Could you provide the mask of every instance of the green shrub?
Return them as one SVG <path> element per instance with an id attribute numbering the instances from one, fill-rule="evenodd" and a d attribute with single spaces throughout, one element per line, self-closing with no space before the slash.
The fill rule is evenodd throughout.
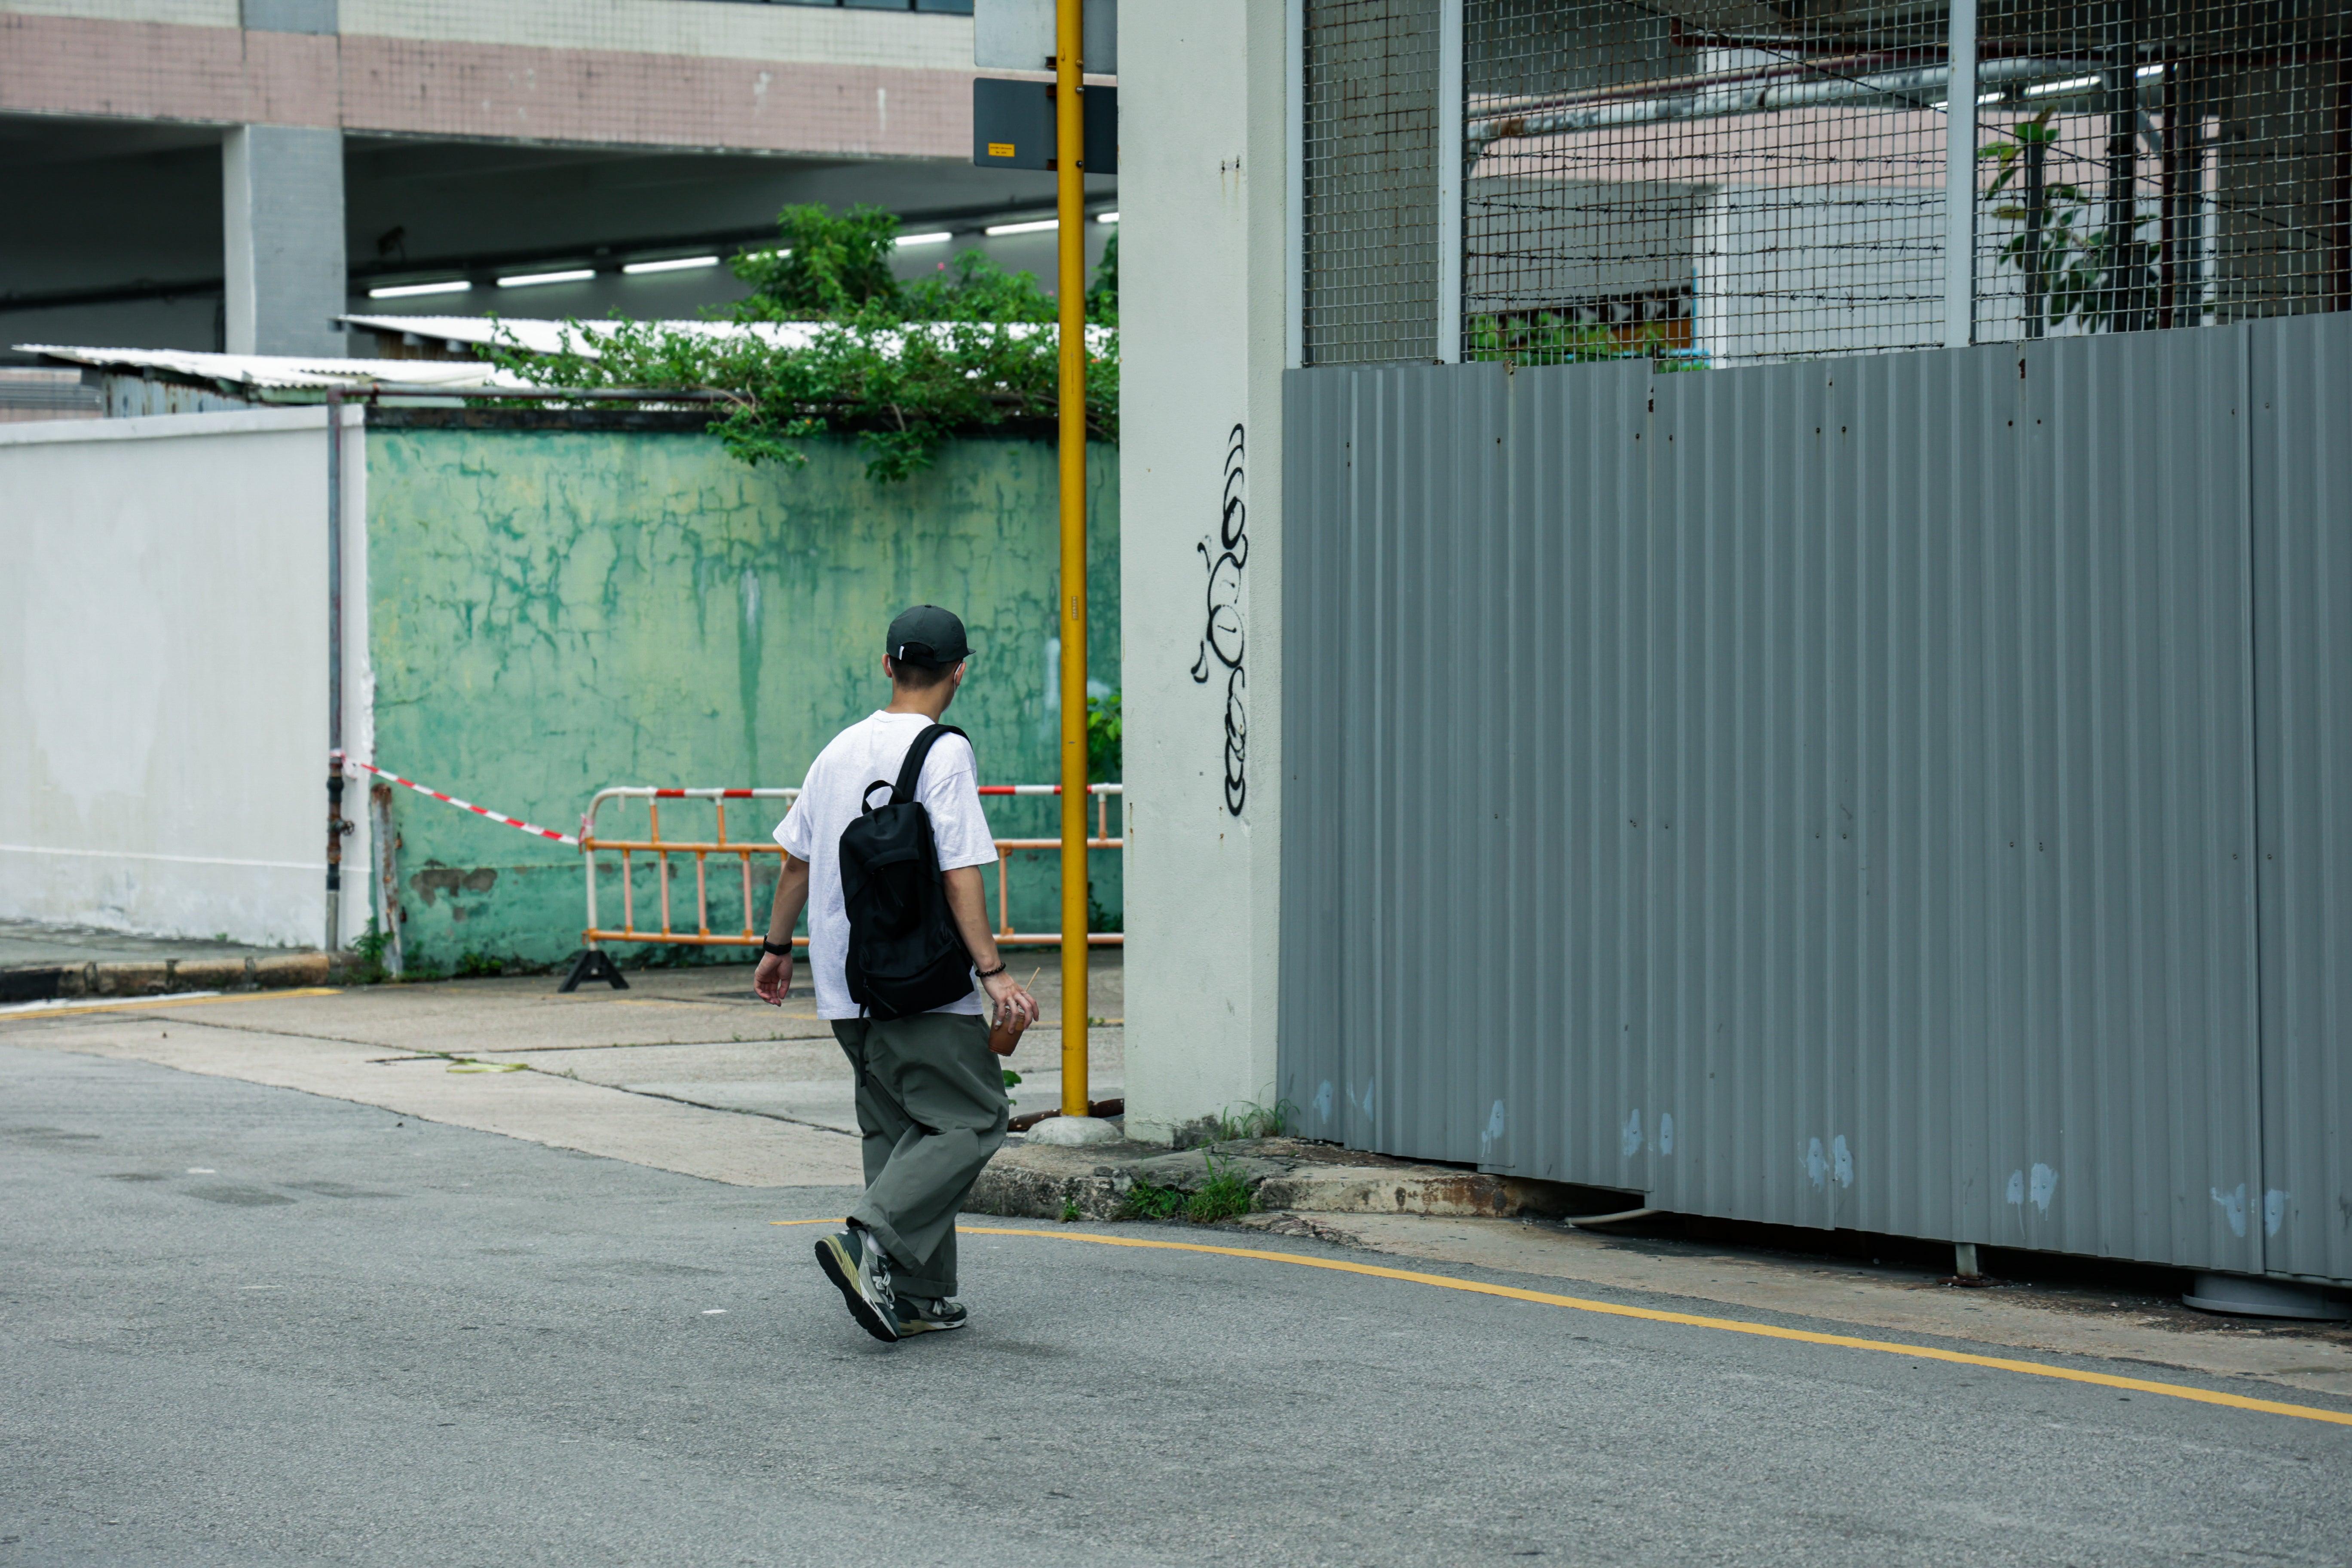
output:
<path id="1" fill-rule="evenodd" d="M 545 386 L 694 390 L 724 395 L 709 429 L 741 461 L 803 466 L 800 440 L 832 434 L 856 436 L 873 480 L 899 481 L 929 466 L 944 440 L 964 435 L 1054 436 L 1059 413 L 1058 353 L 1055 302 L 1029 273 L 1008 273 L 979 250 L 960 253 L 944 275 L 902 286 L 888 270 L 898 222 L 893 215 L 863 205 L 837 217 L 822 205 L 787 206 L 779 215 L 779 244 L 737 257 L 732 267 L 753 292 L 724 312 L 735 323 L 814 322 L 814 334 L 715 337 L 614 318 L 590 330 L 567 321 L 558 353 L 541 356 L 504 337 L 488 352 L 495 363 Z M 1108 256 L 1087 300 L 1095 325 L 1115 329 L 1089 340 L 1085 421 L 1089 439 L 1118 440 L 1118 374 L 1115 258 Z"/>
<path id="2" fill-rule="evenodd" d="M 1089 783 L 1098 784 L 1121 782 L 1123 775 L 1121 692 L 1115 690 L 1104 696 L 1087 698 L 1087 737 Z"/>

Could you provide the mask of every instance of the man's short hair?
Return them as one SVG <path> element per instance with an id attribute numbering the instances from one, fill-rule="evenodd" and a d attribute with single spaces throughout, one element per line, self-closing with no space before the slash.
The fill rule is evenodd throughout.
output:
<path id="1" fill-rule="evenodd" d="M 901 661 L 894 658 L 890 659 L 892 679 L 895 685 L 911 691 L 924 691 L 931 689 L 948 678 L 954 668 L 952 664 L 935 667 L 910 661 Z"/>

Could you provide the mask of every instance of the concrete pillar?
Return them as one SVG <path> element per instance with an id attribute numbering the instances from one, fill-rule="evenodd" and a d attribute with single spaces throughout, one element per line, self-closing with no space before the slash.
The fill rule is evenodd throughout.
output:
<path id="1" fill-rule="evenodd" d="M 1285 347 L 1286 46 L 1284 0 L 1190 0 L 1183 5 L 1126 5 L 1121 17 L 1122 371 L 1121 456 L 1123 701 L 1129 845 L 1127 866 L 1126 1092 L 1129 1134 L 1160 1139 L 1196 1119 L 1275 1098 L 1281 807 L 1281 376 Z"/>
<path id="2" fill-rule="evenodd" d="M 343 357 L 345 336 L 332 325 L 346 307 L 346 264 L 341 132 L 338 130 L 256 125 L 234 128 L 224 142 L 224 205 L 226 348 L 230 353 Z"/>

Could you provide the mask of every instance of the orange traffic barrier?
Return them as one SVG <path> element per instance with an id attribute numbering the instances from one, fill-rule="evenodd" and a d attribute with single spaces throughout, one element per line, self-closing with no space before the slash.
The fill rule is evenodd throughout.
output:
<path id="1" fill-rule="evenodd" d="M 739 800 L 793 801 L 799 789 L 613 787 L 597 792 L 583 813 L 579 841 L 584 863 L 586 919 L 581 952 L 561 989 L 570 991 L 588 978 L 625 985 L 600 944 L 617 942 L 698 946 L 758 946 L 765 936 L 765 912 L 753 908 L 753 857 L 782 858 L 784 851 L 763 832 L 751 838 L 730 838 L 727 825 L 727 803 Z M 999 946 L 1059 946 L 1060 932 L 1016 932 L 1010 919 L 1008 851 L 1059 849 L 1059 838 L 1002 838 L 995 840 Z M 743 900 L 740 929 L 714 931 L 709 924 L 709 861 L 715 857 L 737 861 Z M 708 839 L 665 838 L 660 822 L 663 801 L 709 801 L 715 809 L 716 833 Z M 596 819 L 605 802 L 643 799 L 647 805 L 647 830 L 643 837 L 600 837 Z M 672 857 L 692 858 L 696 923 L 691 931 L 677 928 L 671 910 Z M 620 856 L 621 923 L 615 927 L 601 923 L 597 881 L 598 853 Z M 638 926 L 633 874 L 638 856 L 656 861 L 656 925 Z M 1095 799 L 1097 835 L 1087 841 L 1088 849 L 1125 849 L 1124 837 L 1112 837 L 1108 821 L 1108 801 L 1124 791 L 1118 783 L 1088 786 Z M 982 795 L 1054 795 L 1058 785 L 981 785 Z M 1121 933 L 1089 932 L 1089 946 L 1123 946 Z M 805 936 L 794 936 L 795 946 L 806 946 Z"/>

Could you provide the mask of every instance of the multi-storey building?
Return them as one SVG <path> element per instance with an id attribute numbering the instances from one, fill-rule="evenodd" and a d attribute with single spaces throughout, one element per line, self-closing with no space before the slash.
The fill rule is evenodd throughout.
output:
<path id="1" fill-rule="evenodd" d="M 959 247 L 976 244 L 1051 282 L 1051 231 L 984 232 L 1052 216 L 1052 175 L 971 165 L 971 0 L 869 0 L 865 4 L 666 0 L 0 0 L 0 187 L 10 221 L 0 228 L 0 343 L 58 342 L 268 353 L 342 353 L 344 311 L 488 311 L 523 316 L 684 316 L 738 289 L 717 258 L 773 232 L 774 212 L 787 202 L 872 203 L 900 213 L 910 234 L 940 237 L 901 251 L 907 272 L 930 270 Z M 1106 177 L 1093 183 L 1097 213 L 1112 205 Z M 1090 223 L 1096 254 L 1110 230 Z"/>

